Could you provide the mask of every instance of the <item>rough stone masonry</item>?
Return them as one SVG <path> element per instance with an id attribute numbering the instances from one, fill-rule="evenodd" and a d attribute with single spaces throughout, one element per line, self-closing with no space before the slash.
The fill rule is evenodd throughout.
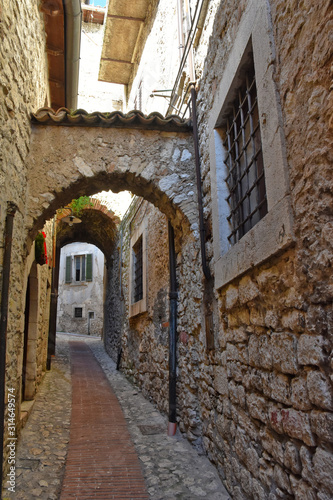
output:
<path id="1" fill-rule="evenodd" d="M 209 120 L 219 98 L 219 86 L 232 64 L 228 56 L 238 47 L 240 33 L 250 32 L 246 20 L 255 12 L 266 19 L 268 43 L 257 43 L 256 33 L 251 32 L 255 64 L 274 83 L 277 127 L 272 132 L 280 137 L 286 171 L 283 181 L 288 188 L 284 198 L 289 200 L 293 235 L 292 244 L 214 289 L 213 305 L 214 347 L 207 349 L 203 303 L 204 286 L 200 265 L 196 201 L 193 191 L 194 177 L 192 140 L 188 133 L 133 130 L 127 135 L 122 131 L 93 127 L 67 128 L 30 125 L 30 114 L 47 103 L 45 47 L 43 24 L 36 1 L 2 2 L 0 13 L 0 108 L 1 124 L 0 221 L 2 249 L 7 200 L 19 206 L 15 221 L 8 319 L 7 380 L 20 394 L 23 342 L 25 293 L 32 263 L 30 251 L 33 237 L 55 210 L 75 197 L 109 187 L 128 189 L 152 202 L 173 221 L 178 237 L 176 244 L 179 286 L 178 371 L 178 415 L 180 428 L 196 446 L 202 446 L 218 470 L 234 499 L 331 499 L 333 490 L 332 295 L 331 271 L 332 263 L 332 44 L 330 33 L 333 7 L 331 1 L 261 0 L 228 0 L 210 3 L 202 43 L 197 48 L 199 132 L 207 238 L 207 253 L 214 274 L 216 260 L 213 221 L 214 188 L 212 181 Z M 134 371 L 153 399 L 157 395 L 144 375 L 144 364 L 139 361 Z M 156 359 L 154 371 L 164 378 L 165 364 L 159 357 L 162 350 L 159 345 L 150 357 Z M 264 131 L 270 134 L 271 123 L 269 114 L 260 116 Z M 266 88 L 260 80 L 262 103 L 267 97 Z M 269 44 L 270 60 L 263 60 L 262 54 Z M 280 185 L 278 180 L 270 189 L 273 193 Z"/>

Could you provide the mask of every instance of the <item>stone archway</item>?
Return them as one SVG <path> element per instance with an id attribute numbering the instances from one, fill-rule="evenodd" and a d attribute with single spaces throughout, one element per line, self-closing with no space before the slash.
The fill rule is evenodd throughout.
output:
<path id="1" fill-rule="evenodd" d="M 57 311 L 57 303 L 59 280 L 60 253 L 62 248 L 68 244 L 80 242 L 89 243 L 98 247 L 104 255 L 105 259 L 105 267 L 104 272 L 106 273 L 105 282 L 108 283 L 108 272 L 110 264 L 110 256 L 114 246 L 117 234 L 117 225 L 120 219 L 110 210 L 97 199 L 89 198 L 92 205 L 83 209 L 81 217 L 82 222 L 71 227 L 61 221 L 63 218 L 70 214 L 70 210 L 64 209 L 56 216 L 56 236 L 55 263 L 52 286 L 52 295 L 53 299 L 50 310 L 50 323 L 48 345 L 48 364 L 50 367 L 50 356 L 55 354 L 56 333 Z M 104 290 L 104 298 L 106 294 L 106 290 Z"/>
<path id="2" fill-rule="evenodd" d="M 104 254 L 107 261 L 108 255 L 112 250 L 112 246 L 116 237 L 117 229 L 117 225 L 120 221 L 113 211 L 110 210 L 97 199 L 90 198 L 91 205 L 83 208 L 81 218 L 82 222 L 79 224 L 75 224 L 71 227 L 66 224 L 61 222 L 63 218 L 70 214 L 70 210 L 64 208 L 61 214 L 57 213 L 57 230 L 56 234 L 57 248 L 60 248 L 68 244 L 76 242 L 84 242 L 96 245 Z"/>
<path id="3" fill-rule="evenodd" d="M 138 111 L 124 117 L 120 112 L 109 116 L 98 113 L 90 115 L 79 113 L 73 117 L 65 110 L 60 110 L 56 113 L 43 109 L 34 115 L 32 131 L 32 139 L 28 161 L 29 229 L 41 227 L 45 219 L 50 218 L 59 207 L 65 205 L 74 197 L 93 194 L 106 189 L 116 192 L 128 190 L 148 200 L 160 209 L 172 222 L 174 226 L 187 224 L 193 230 L 197 230 L 197 205 L 195 193 L 195 177 L 193 141 L 190 124 L 175 117 L 164 119 L 159 114 L 153 114 L 146 118 Z"/>
<path id="4" fill-rule="evenodd" d="M 110 189 L 115 192 L 126 190 L 141 197 L 155 205 L 171 222 L 175 230 L 176 251 L 190 254 L 192 260 L 191 269 L 199 260 L 199 252 L 198 209 L 196 195 L 195 155 L 191 123 L 174 116 L 163 118 L 159 113 L 153 113 L 146 117 L 138 110 L 125 115 L 119 112 L 101 114 L 97 112 L 90 114 L 79 110 L 72 116 L 67 109 L 62 108 L 56 112 L 48 108 L 42 108 L 33 117 L 30 151 L 28 157 L 27 224 L 28 236 L 27 245 L 28 249 L 37 231 L 42 228 L 45 221 L 53 216 L 57 209 L 69 203 L 72 199 Z M 201 272 L 199 271 L 194 282 L 196 296 L 201 293 Z M 184 289 L 184 298 L 191 295 L 190 291 Z M 184 269 L 184 284 L 188 278 Z"/>
<path id="5" fill-rule="evenodd" d="M 182 334 L 179 346 L 180 361 L 179 368 L 179 386 L 181 391 L 190 393 L 188 371 L 195 356 L 205 345 L 201 305 L 202 301 L 202 277 L 196 194 L 195 163 L 193 139 L 190 126 L 187 122 L 176 123 L 176 119 L 156 121 L 154 116 L 146 119 L 138 112 L 133 112 L 129 118 L 119 116 L 118 124 L 108 122 L 108 117 L 97 113 L 86 116 L 80 113 L 73 118 L 66 110 L 55 114 L 45 109 L 35 115 L 28 164 L 27 228 L 28 232 L 27 248 L 38 230 L 42 227 L 45 220 L 52 217 L 56 210 L 82 195 L 92 195 L 100 191 L 110 189 L 115 192 L 128 190 L 150 202 L 166 215 L 174 228 L 177 257 L 177 277 L 179 288 L 179 330 Z M 181 402 L 180 414 L 190 428 L 196 429 L 199 421 L 199 405 L 195 402 L 189 407 Z M 154 127 L 147 124 L 150 119 Z"/>

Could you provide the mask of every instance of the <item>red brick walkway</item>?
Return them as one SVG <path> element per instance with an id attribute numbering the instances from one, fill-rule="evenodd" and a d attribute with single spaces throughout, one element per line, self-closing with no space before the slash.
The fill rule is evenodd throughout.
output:
<path id="1" fill-rule="evenodd" d="M 109 384 L 104 373 L 88 346 L 83 342 L 70 342 L 72 374 L 72 407 L 70 437 L 64 480 L 60 500 L 74 499 L 83 500 L 83 499 L 145 500 L 149 498 L 147 493 L 138 458 L 130 437 L 120 405 Z"/>

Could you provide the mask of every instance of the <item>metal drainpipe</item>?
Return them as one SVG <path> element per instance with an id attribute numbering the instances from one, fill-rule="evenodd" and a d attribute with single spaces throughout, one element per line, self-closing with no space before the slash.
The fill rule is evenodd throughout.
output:
<path id="1" fill-rule="evenodd" d="M 183 17 L 182 0 L 177 0 L 177 12 L 178 32 L 178 38 L 179 48 L 180 60 L 181 62 L 183 56 L 184 50 L 184 44 L 183 23 Z"/>
<path id="2" fill-rule="evenodd" d="M 177 322 L 177 300 L 178 296 L 177 291 L 176 268 L 176 259 L 174 241 L 174 232 L 171 224 L 169 220 L 168 227 L 169 251 L 170 292 L 169 293 L 170 304 L 169 319 L 169 411 L 168 436 L 172 436 L 175 435 L 177 427 L 176 420 L 176 344 Z"/>
<path id="3" fill-rule="evenodd" d="M 53 257 L 54 261 L 53 262 L 52 274 L 51 293 L 49 321 L 48 345 L 47 360 L 47 370 L 51 370 L 51 360 L 53 355 L 55 355 L 56 341 L 56 331 L 57 309 L 58 292 L 59 276 L 60 248 L 56 247 Z"/>
<path id="4" fill-rule="evenodd" d="M 203 209 L 203 202 L 201 180 L 200 158 L 199 151 L 198 128 L 197 122 L 196 99 L 196 91 L 193 82 L 191 89 L 192 114 L 193 130 L 195 153 L 196 174 L 197 184 L 197 191 L 198 201 L 199 217 L 200 237 L 201 249 L 202 265 L 204 276 L 208 281 L 211 277 L 210 269 L 207 264 L 205 242 L 205 231 Z"/>
<path id="5" fill-rule="evenodd" d="M 193 43 L 191 43 L 188 53 L 188 57 L 189 71 L 190 80 L 194 81 L 195 79 L 194 59 L 193 52 Z M 191 21 L 191 17 L 189 0 L 185 0 L 186 16 L 187 29 L 188 33 L 188 38 L 190 35 L 193 21 Z"/>
<path id="6" fill-rule="evenodd" d="M 81 34 L 82 13 L 80 0 L 64 0 L 65 18 L 65 32 L 66 54 L 66 108 L 76 110 L 77 108 L 78 83 L 79 79 L 80 46 Z"/>
<path id="7" fill-rule="evenodd" d="M 4 427 L 5 407 L 5 393 L 6 395 L 5 384 L 6 358 L 7 326 L 8 312 L 10 268 L 12 245 L 12 241 L 14 217 L 17 209 L 16 205 L 8 201 L 7 206 L 7 215 L 5 225 L 5 240 L 3 264 L 2 284 L 1 307 L 0 334 L 0 416 L 0 452 L 1 456 L 0 481 L 0 493 L 2 490 L 3 466 Z"/>

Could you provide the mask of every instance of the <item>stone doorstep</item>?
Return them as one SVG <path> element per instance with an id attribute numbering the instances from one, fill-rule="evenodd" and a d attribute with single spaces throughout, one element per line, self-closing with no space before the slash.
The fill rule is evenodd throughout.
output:
<path id="1" fill-rule="evenodd" d="M 35 400 L 30 400 L 32 401 L 23 401 L 21 404 L 20 418 L 19 425 L 19 431 L 24 427 L 32 410 Z"/>

